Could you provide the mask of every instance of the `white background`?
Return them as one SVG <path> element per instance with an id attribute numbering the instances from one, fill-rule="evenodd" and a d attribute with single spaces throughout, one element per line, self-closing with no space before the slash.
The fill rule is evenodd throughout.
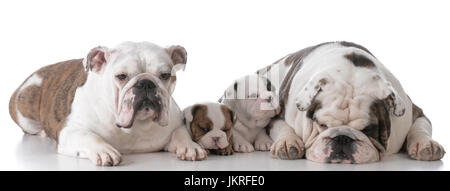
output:
<path id="1" fill-rule="evenodd" d="M 34 1 L 13 0 L 0 2 L 0 33 L 1 77 L 0 119 L 2 123 L 0 130 L 0 145 L 1 169 L 26 169 L 19 158 L 28 154 L 17 154 L 19 148 L 25 145 L 20 128 L 11 120 L 8 111 L 9 98 L 15 89 L 33 72 L 43 66 L 70 59 L 84 57 L 91 48 L 100 45 L 112 47 L 123 41 L 149 41 L 162 46 L 177 44 L 184 46 L 189 54 L 185 72 L 179 72 L 177 86 L 173 96 L 181 108 L 200 101 L 216 101 L 221 95 L 226 87 L 236 78 L 255 71 L 294 51 L 323 42 L 344 40 L 361 44 L 370 50 L 401 81 L 404 88 L 414 102 L 422 108 L 433 124 L 433 137 L 450 151 L 449 102 L 450 63 L 448 58 L 450 39 L 450 5 L 449 1 L 336 1 L 322 1 L 318 0 L 306 2 L 296 1 L 207 1 L 122 1 L 50 1 L 46 0 Z M 450 169 L 450 161 L 447 155 L 437 169 Z M 432 163 L 419 163 L 425 166 Z"/>

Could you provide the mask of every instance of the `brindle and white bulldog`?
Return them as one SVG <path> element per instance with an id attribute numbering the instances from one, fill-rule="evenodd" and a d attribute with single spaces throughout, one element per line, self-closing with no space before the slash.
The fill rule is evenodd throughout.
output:
<path id="1" fill-rule="evenodd" d="M 235 120 L 233 111 L 225 105 L 211 102 L 202 102 L 189 106 L 183 110 L 184 116 L 184 122 L 190 135 L 192 136 L 192 139 L 204 148 L 214 154 L 223 155 L 233 155 L 232 132 L 232 128 Z"/>
<path id="2" fill-rule="evenodd" d="M 164 150 L 176 153 L 177 157 L 184 160 L 200 160 L 206 157 L 206 151 L 196 143 L 192 141 L 182 122 L 183 114 L 171 96 L 175 88 L 176 76 L 176 71 L 184 67 L 186 63 L 186 50 L 180 46 L 171 46 L 167 48 L 163 48 L 149 42 L 125 42 L 114 48 L 98 47 L 92 49 L 85 59 L 78 59 L 66 61 L 47 66 L 40 69 L 27 78 L 11 97 L 9 106 L 11 117 L 27 134 L 45 134 L 58 142 L 57 151 L 61 154 L 89 159 L 95 164 L 104 166 L 117 165 L 121 162 L 121 153 L 150 152 Z"/>
<path id="3" fill-rule="evenodd" d="M 280 102 L 282 107 L 281 118 L 273 122 L 270 134 L 275 143 L 271 149 L 273 156 L 285 159 L 292 159 L 301 158 L 306 150 L 306 158 L 312 161 L 334 163 L 364 163 L 378 161 L 385 155 L 399 152 L 403 147 L 411 158 L 419 160 L 439 160 L 444 156 L 445 152 L 443 147 L 431 138 L 431 123 L 419 107 L 415 105 L 404 91 L 399 81 L 381 63 L 377 58 L 365 48 L 357 44 L 346 42 L 329 42 L 310 47 L 288 55 L 269 66 L 256 72 L 260 75 L 268 77 L 276 87 L 280 89 Z"/>

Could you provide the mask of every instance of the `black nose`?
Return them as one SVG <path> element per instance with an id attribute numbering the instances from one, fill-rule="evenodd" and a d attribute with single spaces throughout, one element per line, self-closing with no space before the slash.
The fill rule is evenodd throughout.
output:
<path id="1" fill-rule="evenodd" d="M 341 135 L 334 137 L 333 140 L 336 144 L 342 145 L 346 145 L 353 142 L 354 140 L 351 138 L 345 135 Z"/>
<path id="2" fill-rule="evenodd" d="M 146 90 L 150 90 L 156 88 L 156 86 L 151 80 L 145 79 L 143 80 L 141 80 L 137 82 L 135 86 L 137 89 Z"/>
<path id="3" fill-rule="evenodd" d="M 220 137 L 212 137 L 213 141 L 216 143 L 219 141 Z"/>

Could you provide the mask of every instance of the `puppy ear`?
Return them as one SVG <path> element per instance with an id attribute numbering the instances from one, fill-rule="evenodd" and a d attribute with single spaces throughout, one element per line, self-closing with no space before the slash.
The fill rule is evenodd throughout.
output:
<path id="1" fill-rule="evenodd" d="M 183 110 L 184 118 L 184 122 L 185 122 L 187 127 L 189 130 L 190 132 L 190 123 L 192 122 L 196 112 L 200 107 L 205 106 L 201 104 L 196 104 L 191 106 L 190 106 L 186 108 Z"/>
<path id="2" fill-rule="evenodd" d="M 97 73 L 99 73 L 103 71 L 104 66 L 105 66 L 110 55 L 110 52 L 107 47 L 99 46 L 90 50 L 90 51 L 87 56 L 83 61 L 84 66 L 87 72 L 88 71 L 93 71 Z"/>
<path id="3" fill-rule="evenodd" d="M 328 76 L 322 75 L 317 75 L 310 80 L 297 95 L 295 100 L 297 108 L 301 111 L 306 111 L 310 107 L 316 96 L 322 89 L 322 88 L 332 81 L 331 80 Z"/>
<path id="4" fill-rule="evenodd" d="M 173 63 L 173 70 L 175 70 L 175 72 L 181 69 L 184 71 L 186 63 L 187 63 L 187 53 L 184 47 L 178 45 L 174 45 L 167 48 L 167 51 Z"/>
<path id="5" fill-rule="evenodd" d="M 229 115 L 224 117 L 227 118 L 229 117 L 232 124 L 233 125 L 234 125 L 236 120 L 236 116 L 234 112 L 231 108 L 226 105 L 221 105 L 221 109 L 224 115 L 228 115 L 227 114 Z"/>

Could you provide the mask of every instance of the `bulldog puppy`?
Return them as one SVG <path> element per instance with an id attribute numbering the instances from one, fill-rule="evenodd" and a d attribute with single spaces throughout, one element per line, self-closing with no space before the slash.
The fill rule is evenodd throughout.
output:
<path id="1" fill-rule="evenodd" d="M 93 48 L 84 59 L 77 59 L 65 61 L 44 67 L 30 75 L 13 94 L 10 100 L 9 109 L 12 118 L 22 129 L 26 134 L 45 134 L 58 142 L 57 151 L 61 154 L 82 158 L 87 158 L 97 165 L 105 166 L 118 165 L 121 161 L 121 154 L 127 153 L 150 152 L 164 150 L 175 152 L 178 158 L 185 160 L 200 160 L 205 158 L 207 153 L 196 143 L 192 141 L 182 122 L 183 115 L 172 97 L 176 81 L 176 71 L 184 67 L 186 63 L 186 50 L 180 46 L 171 46 L 167 48 L 163 48 L 149 42 L 125 42 L 114 48 L 100 47 Z"/>
<path id="2" fill-rule="evenodd" d="M 272 117 L 278 114 L 280 110 L 278 102 L 278 97 L 275 88 L 267 78 L 256 75 L 248 75 L 238 79 L 225 90 L 224 94 L 219 101 L 230 107 L 235 113 L 237 120 L 233 127 L 233 149 L 237 152 L 253 152 L 254 150 L 263 151 L 268 151 L 272 144 L 272 140 L 268 135 L 265 128 L 269 123 Z"/>
<path id="3" fill-rule="evenodd" d="M 276 157 L 284 159 L 293 159 L 302 157 L 302 150 L 306 150 L 306 158 L 313 161 L 331 163 L 367 163 L 381 160 L 383 155 L 387 155 L 399 152 L 404 147 L 411 158 L 419 160 L 439 160 L 444 156 L 445 152 L 443 147 L 431 138 L 431 123 L 418 106 L 414 104 L 404 91 L 399 81 L 382 64 L 377 58 L 365 48 L 357 44 L 346 42 L 329 42 L 310 47 L 288 55 L 270 66 L 258 71 L 259 75 L 264 75 L 273 81 L 278 80 L 280 88 L 280 100 L 282 108 L 281 117 L 273 126 L 270 133 L 275 142 L 271 153 Z M 303 142 L 305 148 L 299 148 Z"/>
<path id="4" fill-rule="evenodd" d="M 226 106 L 222 104 L 209 102 L 199 103 L 188 107 L 184 109 L 184 122 L 192 139 L 205 149 L 213 154 L 224 155 L 233 155 L 232 140 L 232 127 L 234 123 L 234 112 Z"/>

